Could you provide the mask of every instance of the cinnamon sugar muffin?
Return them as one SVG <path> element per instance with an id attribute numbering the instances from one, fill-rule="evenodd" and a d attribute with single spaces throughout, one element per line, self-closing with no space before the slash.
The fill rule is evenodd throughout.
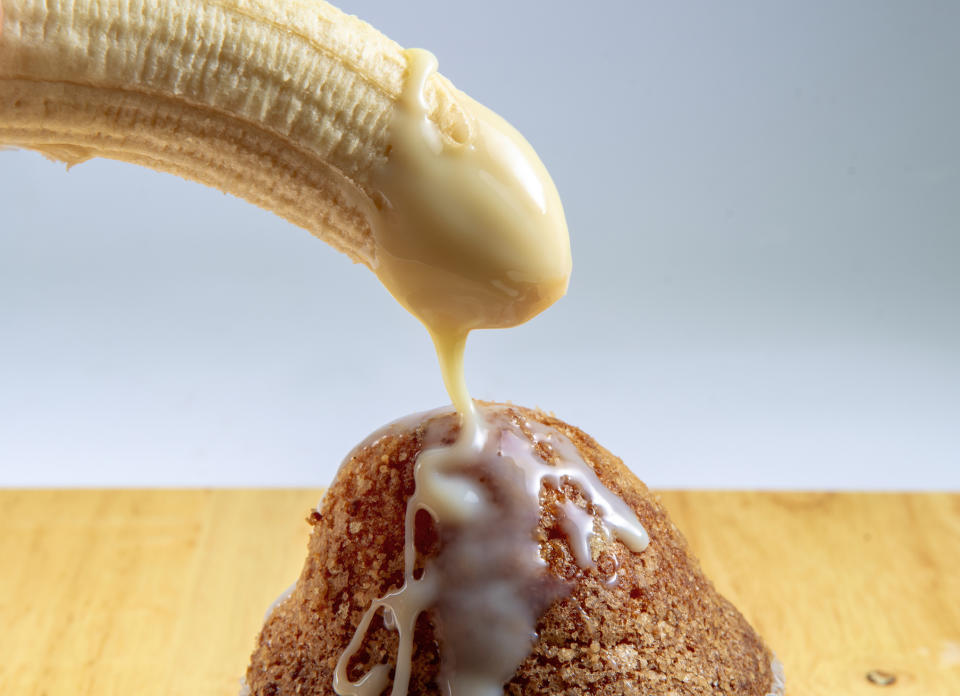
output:
<path id="1" fill-rule="evenodd" d="M 543 563 L 541 598 L 529 652 L 502 690 L 511 696 L 664 695 L 730 694 L 756 696 L 782 692 L 782 676 L 769 649 L 733 605 L 717 593 L 655 495 L 619 460 L 582 431 L 542 412 L 511 406 L 486 406 L 534 443 L 532 428 L 550 428 L 568 440 L 606 488 L 625 502 L 649 534 L 649 546 L 637 554 L 611 534 L 592 534 L 586 547 L 575 539 L 566 520 L 573 506 L 590 515 L 591 504 L 569 481 L 541 487 L 538 521 L 533 532 Z M 427 428 L 443 425 L 451 442 L 458 432 L 457 416 L 449 410 L 395 423 L 369 438 L 347 458 L 317 511 L 307 517 L 312 529 L 306 564 L 292 593 L 272 610 L 262 630 L 246 674 L 248 690 L 256 696 L 333 696 L 334 670 L 372 602 L 404 585 L 405 505 L 414 491 L 414 464 L 424 445 Z M 445 629 L 432 610 L 420 614 L 414 629 L 409 694 L 440 694 L 437 678 L 443 676 Z M 376 613 L 346 670 L 354 683 L 377 665 L 396 665 L 398 640 L 390 615 Z M 425 510 L 416 513 L 415 538 L 417 572 L 443 553 L 446 538 Z M 538 445 L 539 454 L 548 465 L 554 454 Z"/>

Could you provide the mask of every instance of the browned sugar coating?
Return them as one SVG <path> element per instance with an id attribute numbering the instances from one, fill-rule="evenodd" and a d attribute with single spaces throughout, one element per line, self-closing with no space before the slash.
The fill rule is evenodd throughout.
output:
<path id="1" fill-rule="evenodd" d="M 578 567 L 557 522 L 556 503 L 565 497 L 582 506 L 585 502 L 572 487 L 541 492 L 541 521 L 536 532 L 551 573 L 573 585 L 569 594 L 553 603 L 537 622 L 538 640 L 504 691 L 512 696 L 667 695 L 735 694 L 739 696 L 765 696 L 772 683 L 771 653 L 738 611 L 713 588 L 655 495 L 615 457 L 580 430 L 545 413 L 512 406 L 503 406 L 518 425 L 530 419 L 555 428 L 569 438 L 606 487 L 632 507 L 651 537 L 648 549 L 635 555 L 618 541 L 595 538 L 592 554 L 597 566 L 584 571 Z M 313 526 L 306 563 L 293 594 L 275 610 L 264 626 L 246 674 L 253 696 L 333 696 L 332 679 L 336 664 L 370 602 L 402 585 L 405 505 L 414 488 L 413 464 L 423 444 L 423 423 L 405 430 L 397 429 L 352 453 L 323 499 L 322 510 L 307 519 Z M 421 615 L 416 631 L 411 695 L 441 694 L 434 682 L 440 666 L 439 638 L 428 613 Z M 395 664 L 397 636 L 375 618 L 363 646 L 351 662 L 350 677 L 355 680 L 377 663 Z M 439 551 L 439 541 L 428 514 L 421 511 L 416 526 L 418 563 Z"/>

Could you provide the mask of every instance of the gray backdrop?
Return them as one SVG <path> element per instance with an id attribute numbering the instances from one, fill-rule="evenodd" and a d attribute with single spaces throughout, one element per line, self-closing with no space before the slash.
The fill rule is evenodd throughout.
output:
<path id="1" fill-rule="evenodd" d="M 468 380 L 475 396 L 542 407 L 589 431 L 653 486 L 960 489 L 960 4 L 952 2 L 525 3 L 521 2 L 382 1 L 341 3 L 403 44 L 430 48 L 454 83 L 511 120 L 539 150 L 563 196 L 574 248 L 574 273 L 568 297 L 524 328 L 476 334 L 468 349 Z M 211 189 L 127 165 L 97 160 L 66 171 L 30 152 L 1 152 L 0 174 L 0 485 L 206 484 L 321 485 L 329 482 L 343 454 L 369 431 L 392 418 L 447 402 L 427 336 L 366 271 L 286 222 Z"/>

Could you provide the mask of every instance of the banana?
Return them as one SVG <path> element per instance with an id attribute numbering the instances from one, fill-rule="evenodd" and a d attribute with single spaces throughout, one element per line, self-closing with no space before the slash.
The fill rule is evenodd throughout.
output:
<path id="1" fill-rule="evenodd" d="M 371 177 L 387 158 L 389 126 L 401 92 L 407 60 L 401 47 L 367 24 L 319 0 L 275 2 L 267 0 L 0 0 L 0 144 L 31 149 L 72 166 L 95 156 L 121 160 L 182 176 L 248 200 L 306 229 L 356 261 L 375 268 L 379 249 L 372 231 L 369 211 L 379 200 Z M 447 144 L 468 140 L 471 124 L 462 96 L 447 79 L 434 72 L 425 83 L 424 92 L 429 118 Z"/>
<path id="2" fill-rule="evenodd" d="M 425 324 L 435 342 L 445 384 L 460 412 L 473 411 L 461 369 L 467 334 L 473 329 L 514 326 L 536 315 L 565 293 L 570 273 L 570 239 L 556 188 L 533 149 L 509 124 L 462 93 L 436 71 L 436 61 L 428 52 L 403 49 L 368 25 L 319 0 L 0 0 L 0 143 L 28 148 L 73 165 L 98 156 L 136 163 L 207 184 L 272 211 L 372 269 L 395 298 Z"/>

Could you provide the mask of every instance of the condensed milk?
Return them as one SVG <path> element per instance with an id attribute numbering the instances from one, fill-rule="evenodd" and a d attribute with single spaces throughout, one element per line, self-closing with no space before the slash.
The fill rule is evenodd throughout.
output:
<path id="1" fill-rule="evenodd" d="M 378 251 L 375 272 L 394 297 L 423 323 L 434 341 L 445 385 L 460 419 L 454 434 L 450 418 L 429 418 L 422 451 L 414 465 L 415 489 L 406 506 L 403 585 L 371 603 L 338 662 L 333 687 L 339 696 L 380 696 L 392 681 L 391 696 L 406 696 L 411 675 L 414 630 L 418 617 L 429 609 L 443 636 L 439 687 L 446 696 L 498 696 L 534 643 L 538 616 L 570 588 L 548 574 L 534 533 L 540 518 L 540 496 L 543 486 L 573 485 L 587 503 L 587 509 L 565 500 L 558 513 L 576 561 L 583 569 L 592 565 L 591 540 L 595 534 L 617 537 L 630 552 L 642 552 L 649 540 L 631 509 L 605 487 L 564 434 L 535 422 L 518 423 L 501 408 L 478 408 L 469 396 L 462 369 L 467 335 L 474 329 L 516 326 L 541 312 L 565 293 L 571 268 L 569 238 L 557 190 L 530 145 L 503 119 L 463 95 L 470 118 L 469 132 L 463 142 L 444 142 L 429 116 L 425 90 L 437 61 L 426 51 L 409 50 L 403 90 L 391 123 L 388 159 L 374 177 L 373 184 L 383 195 L 372 223 Z M 348 673 L 350 659 L 359 651 L 371 622 L 378 613 L 399 638 L 395 665 L 379 664 L 354 682 Z M 443 540 L 441 551 L 416 573 L 415 522 L 420 509 L 430 514 Z"/>
<path id="2" fill-rule="evenodd" d="M 387 162 L 373 175 L 372 186 L 384 196 L 371 223 L 377 248 L 375 273 L 395 298 L 427 327 L 436 347 L 445 383 L 458 412 L 465 414 L 473 410 L 461 370 L 466 336 L 472 329 L 509 327 L 523 323 L 550 306 L 566 292 L 571 266 L 569 238 L 560 199 L 552 180 L 530 145 L 506 121 L 465 95 L 458 95 L 469 116 L 465 142 L 444 141 L 429 117 L 425 89 L 438 64 L 430 53 L 417 49 L 405 51 L 408 66 L 403 89 L 391 122 Z"/>

